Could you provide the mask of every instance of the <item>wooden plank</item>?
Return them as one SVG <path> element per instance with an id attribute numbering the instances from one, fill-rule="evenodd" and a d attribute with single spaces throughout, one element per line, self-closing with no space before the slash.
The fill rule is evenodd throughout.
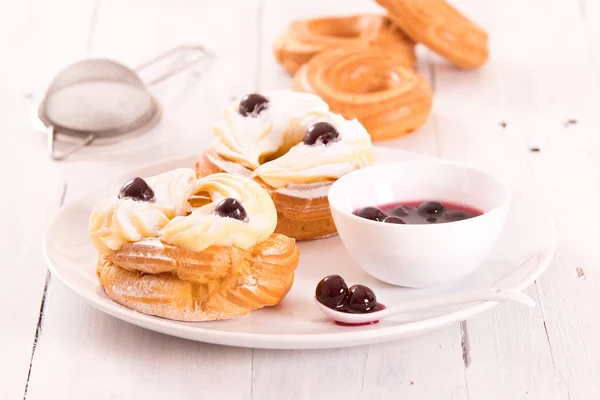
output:
<path id="1" fill-rule="evenodd" d="M 251 379 L 251 354 L 249 350 L 209 345 L 163 335 L 128 324 L 89 307 L 57 282 L 52 281 L 47 299 L 46 320 L 34 361 L 27 399 L 73 398 L 98 399 L 132 399 L 136 398 L 161 399 L 167 397 L 181 399 L 196 399 L 203 394 L 230 399 L 249 399 Z"/>
<path id="2" fill-rule="evenodd" d="M 41 242 L 45 226 L 59 206 L 64 188 L 64 179 L 46 155 L 45 143 L 28 124 L 30 111 L 40 96 L 37 84 L 56 72 L 57 64 L 66 62 L 84 49 L 85 42 L 79 39 L 85 30 L 91 9 L 91 1 L 64 1 L 51 4 L 22 2 L 0 4 L 0 47 L 3 53 L 2 62 L 3 83 L 0 98 L 3 118 L 0 123 L 3 141 L 0 151 L 3 167 L 0 174 L 4 189 L 2 190 L 3 228 L 0 232 L 0 274 L 0 285 L 0 399 L 17 399 L 23 397 L 27 382 L 32 355 L 38 335 L 42 329 L 41 311 L 47 276 L 46 264 L 41 253 Z M 62 12 L 61 7 L 69 8 L 68 14 Z"/>
<path id="3" fill-rule="evenodd" d="M 312 400 L 328 399 L 333 391 L 340 396 L 348 398 L 387 398 L 392 395 L 402 398 L 418 395 L 423 398 L 467 399 L 467 392 L 464 371 L 462 367 L 460 341 L 456 325 L 418 337 L 405 339 L 401 341 L 360 347 L 325 350 L 291 351 L 254 350 L 253 397 L 259 399 L 280 397 L 284 392 L 286 399 L 305 399 L 308 395 Z M 436 377 L 432 385 L 432 375 Z"/>
<path id="4" fill-rule="evenodd" d="M 199 2 L 181 0 L 170 2 L 140 0 L 125 2 L 115 1 L 102 1 L 97 11 L 97 20 L 91 34 L 89 56 L 114 58 L 129 65 L 136 65 L 161 52 L 179 44 L 201 43 L 218 53 L 211 67 L 199 66 L 151 89 L 164 106 L 164 117 L 159 126 L 147 135 L 113 147 L 83 152 L 61 166 L 69 185 L 68 198 L 75 197 L 96 181 L 139 164 L 201 149 L 211 140 L 210 123 L 218 117 L 231 96 L 250 91 L 254 85 L 256 74 L 256 36 L 250 36 L 246 44 L 240 46 L 239 35 L 230 33 L 243 31 L 256 32 L 256 3 L 214 0 Z M 51 281 L 48 290 L 44 326 L 34 359 L 27 399 L 68 398 L 103 399 L 110 398 L 130 398 L 161 399 L 168 395 L 183 399 L 191 399 L 205 393 L 217 398 L 250 399 L 252 351 L 201 344 L 165 336 L 126 324 L 91 308 L 69 292 L 59 282 Z"/>
<path id="5" fill-rule="evenodd" d="M 598 87 L 587 51 L 577 1 L 529 2 L 510 1 L 495 5 L 488 2 L 461 1 L 456 3 L 476 17 L 490 31 L 492 59 L 480 72 L 464 73 L 440 64 L 435 71 L 441 130 L 440 145 L 442 155 L 482 166 L 505 177 L 512 183 L 538 198 L 555 218 L 560 238 L 557 257 L 546 273 L 528 293 L 538 301 L 538 307 L 532 312 L 513 305 L 503 305 L 468 322 L 471 364 L 467 372 L 470 398 L 584 399 L 597 397 L 599 390 L 597 378 L 599 350 L 592 338 L 600 335 L 600 327 L 593 315 L 593 302 L 589 301 L 598 285 L 594 277 L 598 260 L 592 240 L 598 236 L 597 227 L 590 224 L 585 214 L 599 194 L 597 182 L 598 165 L 589 153 L 599 145 L 592 127 L 598 124 L 597 113 L 590 111 L 590 104 L 598 103 Z M 585 268 L 587 279 L 577 278 L 577 267 Z M 568 119 L 578 119 L 582 123 L 568 124 Z M 570 26 L 565 30 L 558 30 L 556 26 Z M 584 239 L 577 232 L 586 232 Z"/>
<path id="6" fill-rule="evenodd" d="M 582 19 L 585 32 L 585 41 L 588 45 L 590 50 L 589 55 L 594 65 L 599 80 L 600 78 L 600 26 L 597 24 L 600 19 L 600 3 L 594 0 L 579 0 L 577 3 L 580 15 Z"/>
<path id="7" fill-rule="evenodd" d="M 370 346 L 365 363 L 363 390 L 367 398 L 387 398 L 391 396 L 402 398 L 444 399 L 467 399 L 469 394 L 465 378 L 465 372 L 462 360 L 462 353 L 460 332 L 458 324 L 454 324 L 441 330 L 391 343 Z"/>
<path id="8" fill-rule="evenodd" d="M 600 335 L 600 322 L 596 317 L 595 301 L 600 283 L 600 255 L 596 249 L 600 227 L 590 220 L 589 210 L 593 210 L 600 195 L 600 163 L 597 158 L 600 144 L 597 128 L 600 124 L 600 116 L 594 104 L 600 104 L 600 84 L 597 66 L 590 62 L 591 55 L 597 60 L 598 53 L 590 53 L 589 38 L 598 42 L 598 37 L 589 37 L 582 19 L 580 4 L 565 0 L 555 4 L 547 11 L 548 21 L 539 27 L 538 35 L 550 40 L 556 48 L 543 47 L 531 66 L 541 73 L 536 76 L 537 96 L 532 97 L 532 115 L 544 114 L 548 117 L 541 123 L 530 116 L 524 120 L 524 132 L 530 144 L 540 148 L 540 153 L 531 153 L 529 158 L 532 176 L 532 190 L 554 218 L 559 234 L 558 250 L 554 265 L 539 281 L 538 289 L 543 301 L 547 335 L 553 358 L 553 365 L 562 390 L 572 399 L 600 397 L 600 381 L 597 374 L 600 369 L 600 348 L 597 339 Z M 555 28 L 557 23 L 565 24 L 571 28 L 559 34 Z M 596 24 L 600 23 L 600 14 L 594 13 L 588 23 Z M 551 91 L 545 95 L 542 87 L 552 81 Z M 559 62 L 552 61 L 558 48 L 562 54 Z M 560 74 L 571 77 L 566 80 L 555 80 Z M 544 69 L 549 62 L 556 65 L 550 69 Z"/>

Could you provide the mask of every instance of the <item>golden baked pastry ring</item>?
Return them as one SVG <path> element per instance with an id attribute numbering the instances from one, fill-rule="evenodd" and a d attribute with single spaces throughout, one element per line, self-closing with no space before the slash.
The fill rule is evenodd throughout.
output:
<path id="1" fill-rule="evenodd" d="M 150 246 L 142 241 L 127 245 L 112 254 L 100 256 L 97 268 L 98 279 L 106 294 L 119 304 L 143 313 L 181 321 L 204 321 L 234 318 L 246 314 L 252 310 L 278 304 L 291 288 L 299 258 L 299 252 L 294 240 L 274 233 L 270 238 L 245 251 L 238 248 L 213 246 L 199 253 L 191 252 L 169 245 L 147 252 Z M 166 271 L 158 273 L 148 273 L 147 270 Z"/>
<path id="2" fill-rule="evenodd" d="M 375 0 L 386 9 L 395 24 L 416 42 L 421 42 L 459 67 L 468 69 L 480 67 L 488 58 L 488 34 L 444 0 Z"/>
<path id="3" fill-rule="evenodd" d="M 100 200 L 90 218 L 90 231 L 94 242 L 100 253 L 97 266 L 97 277 L 107 295 L 119 304 L 143 313 L 181 321 L 203 321 L 233 318 L 247 313 L 252 310 L 279 303 L 291 288 L 300 254 L 294 239 L 274 233 L 276 212 L 267 192 L 250 179 L 224 174 L 217 174 L 192 182 L 191 187 L 175 185 L 188 173 L 184 170 L 182 174 L 163 174 L 149 179 L 161 193 L 162 199 L 142 200 L 138 198 L 124 197 L 109 194 Z M 166 210 L 169 203 L 164 196 L 165 187 L 173 191 L 172 197 L 193 207 L 184 209 L 177 203 L 180 211 L 168 217 L 169 223 L 150 232 L 143 223 L 151 220 L 151 211 Z M 246 206 L 243 211 L 248 213 L 244 220 L 216 213 L 221 200 L 234 198 Z M 114 237 L 122 238 L 124 230 L 130 233 L 137 228 L 142 237 L 118 242 Z M 134 210 L 142 210 L 143 215 L 137 214 Z M 195 171 L 188 170 L 193 178 Z"/>
<path id="4" fill-rule="evenodd" d="M 312 58 L 310 62 L 302 67 L 294 77 L 293 90 L 314 93 L 328 103 L 332 111 L 342 114 L 347 119 L 357 118 L 366 128 L 373 140 L 383 140 L 399 136 L 413 131 L 421 126 L 426 120 L 432 106 L 432 90 L 428 82 L 419 74 L 410 68 L 399 66 L 388 53 L 374 48 L 363 48 L 359 49 L 341 49 L 326 51 Z"/>
<path id="5" fill-rule="evenodd" d="M 414 49 L 415 43 L 393 24 L 387 16 L 374 14 L 362 14 L 349 16 L 317 18 L 293 21 L 285 33 L 274 42 L 274 54 L 276 59 L 290 74 L 294 74 L 297 70 L 315 55 L 323 51 L 345 47 L 352 48 L 370 46 L 376 46 L 394 54 L 398 63 L 411 67 L 415 65 L 416 59 Z"/>

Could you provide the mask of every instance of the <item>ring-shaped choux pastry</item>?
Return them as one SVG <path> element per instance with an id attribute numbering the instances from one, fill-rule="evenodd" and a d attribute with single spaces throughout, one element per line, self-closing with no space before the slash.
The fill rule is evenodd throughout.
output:
<path id="1" fill-rule="evenodd" d="M 97 202 L 90 217 L 89 230 L 92 241 L 99 253 L 97 273 L 100 284 L 108 296 L 119 304 L 142 313 L 183 321 L 206 321 L 235 318 L 256 309 L 277 304 L 285 297 L 292 285 L 300 254 L 294 239 L 274 233 L 277 217 L 274 205 L 268 193 L 253 180 L 236 175 L 216 174 L 196 180 L 195 171 L 183 168 L 144 179 L 136 178 L 128 182 L 120 189 L 112 190 Z"/>
<path id="2" fill-rule="evenodd" d="M 388 10 L 390 17 L 398 27 L 415 41 L 422 43 L 454 64 L 459 67 L 467 69 L 477 68 L 484 64 L 488 57 L 488 34 L 444 0 L 376 0 L 381 5 Z"/>
<path id="3" fill-rule="evenodd" d="M 274 45 L 274 53 L 277 60 L 290 74 L 294 74 L 297 70 L 315 55 L 326 50 L 344 47 L 353 47 L 376 46 L 390 53 L 399 64 L 411 67 L 415 66 L 416 60 L 414 48 L 416 44 L 393 24 L 387 16 L 371 14 L 318 18 L 294 21 L 289 27 L 287 31 L 277 39 Z"/>
<path id="4" fill-rule="evenodd" d="M 338 113 L 349 119 L 358 119 L 368 131 L 374 141 L 394 138 L 412 132 L 424 124 L 432 108 L 432 89 L 426 79 L 411 68 L 397 65 L 387 53 L 374 48 L 364 48 L 358 49 L 345 48 L 323 52 L 314 57 L 298 71 L 294 78 L 293 87 L 295 91 L 314 93 L 328 103 L 332 112 Z"/>
<path id="5" fill-rule="evenodd" d="M 277 225 L 275 232 L 300 240 L 309 240 L 323 238 L 337 233 L 327 199 L 328 191 L 333 182 L 347 173 L 373 164 L 375 157 L 369 134 L 358 120 L 348 120 L 339 115 L 330 112 L 327 104 L 317 96 L 288 90 L 276 90 L 260 94 L 254 93 L 235 100 L 224 111 L 223 118 L 212 126 L 216 137 L 208 149 L 202 152 L 196 165 L 198 176 L 221 172 L 235 173 L 252 178 L 266 189 L 273 199 L 277 212 Z"/>

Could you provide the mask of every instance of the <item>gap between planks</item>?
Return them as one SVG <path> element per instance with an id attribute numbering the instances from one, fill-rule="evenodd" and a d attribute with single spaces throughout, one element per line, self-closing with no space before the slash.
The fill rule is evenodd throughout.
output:
<path id="1" fill-rule="evenodd" d="M 534 283 L 535 288 L 538 299 L 538 303 L 540 304 L 540 310 L 542 318 L 545 337 L 547 342 L 553 369 L 555 374 L 566 387 L 567 397 L 568 400 L 571 400 L 571 391 L 567 382 L 561 372 L 556 367 L 554 352 L 551 341 L 547 326 L 546 315 L 545 308 L 542 301 L 541 292 L 537 280 Z"/>
<path id="2" fill-rule="evenodd" d="M 43 290 L 37 324 L 33 342 L 31 355 L 27 377 L 23 395 L 23 400 L 26 400 L 31 375 L 37 344 L 42 332 L 44 315 L 46 300 L 48 289 L 51 279 L 51 274 L 49 270 L 47 270 L 46 275 L 45 282 Z M 63 186 L 62 193 L 60 199 L 59 207 L 63 206 L 66 198 L 67 190 L 67 185 L 66 182 Z"/>
<path id="3" fill-rule="evenodd" d="M 467 321 L 461 321 L 460 324 L 461 348 L 462 352 L 462 357 L 464 368 L 463 367 L 464 375 L 464 379 L 466 394 L 467 399 L 470 399 L 467 371 L 471 363 L 470 346 L 470 341 L 468 329 L 467 325 Z"/>
<path id="4" fill-rule="evenodd" d="M 465 370 L 468 369 L 471 363 L 470 346 L 470 341 L 468 329 L 467 325 L 467 321 L 461 321 L 460 324 L 461 347 L 462 351 L 462 357 Z"/>

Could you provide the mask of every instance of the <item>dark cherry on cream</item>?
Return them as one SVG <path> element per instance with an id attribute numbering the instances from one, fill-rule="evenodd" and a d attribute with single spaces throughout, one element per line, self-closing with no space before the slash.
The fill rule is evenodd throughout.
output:
<path id="1" fill-rule="evenodd" d="M 348 288 L 343 278 L 338 275 L 331 275 L 322 279 L 318 284 L 315 291 L 316 298 L 319 302 L 327 307 L 337 311 L 349 313 L 368 313 L 384 309 L 384 305 L 378 302 L 374 292 L 366 286 L 362 285 L 355 285 Z"/>
<path id="2" fill-rule="evenodd" d="M 432 201 L 417 201 L 413 202 L 406 202 L 386 204 L 378 207 L 365 207 L 354 211 L 354 214 L 362 218 L 380 222 L 398 224 L 435 224 L 459 221 L 472 218 L 483 214 L 483 212 L 470 206 L 448 202 Z"/>
<path id="3" fill-rule="evenodd" d="M 304 139 L 304 143 L 311 146 L 320 143 L 326 145 L 332 142 L 340 141 L 340 136 L 338 131 L 336 130 L 334 126 L 329 123 L 325 122 L 316 122 L 308 127 Z"/>
<path id="4" fill-rule="evenodd" d="M 215 213 L 220 216 L 230 218 L 236 219 L 247 223 L 248 219 L 247 212 L 239 201 L 233 198 L 226 198 L 219 203 L 215 209 Z"/>
<path id="5" fill-rule="evenodd" d="M 139 177 L 135 177 L 124 184 L 121 188 L 118 197 L 122 199 L 129 198 L 138 201 L 155 202 L 155 196 L 154 191 L 150 187 L 145 180 Z"/>
<path id="6" fill-rule="evenodd" d="M 269 99 L 259 94 L 254 93 L 244 96 L 241 100 L 239 106 L 239 113 L 244 117 L 248 116 L 255 117 L 262 111 L 268 107 Z"/>

